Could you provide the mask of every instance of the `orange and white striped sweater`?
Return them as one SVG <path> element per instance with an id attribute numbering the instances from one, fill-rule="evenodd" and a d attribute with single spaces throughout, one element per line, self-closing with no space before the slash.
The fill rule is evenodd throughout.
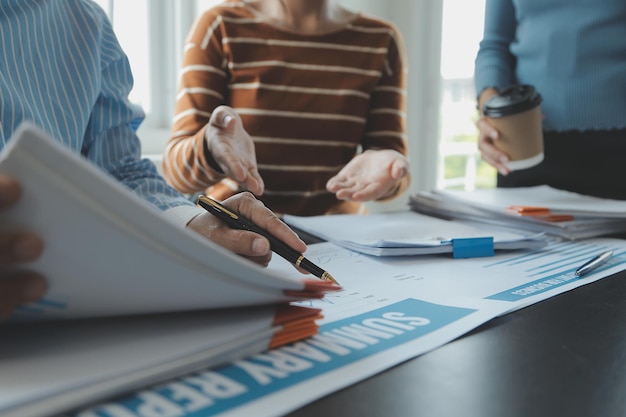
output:
<path id="1" fill-rule="evenodd" d="M 204 141 L 204 130 L 214 108 L 224 104 L 231 106 L 241 117 L 245 128 L 254 141 L 258 166 L 266 188 L 260 199 L 274 212 L 301 215 L 358 212 L 359 204 L 341 201 L 325 189 L 326 182 L 351 160 L 357 152 L 370 149 L 394 149 L 406 155 L 405 107 L 406 99 L 406 73 L 404 48 L 399 32 L 389 22 L 361 15 L 341 29 L 324 35 L 301 35 L 278 29 L 261 18 L 243 2 L 230 1 L 208 10 L 196 21 L 186 43 L 172 134 L 164 153 L 164 175 L 171 185 L 185 193 L 202 192 L 225 177 L 213 164 Z M 398 188 L 393 197 L 406 189 L 408 177 Z"/>

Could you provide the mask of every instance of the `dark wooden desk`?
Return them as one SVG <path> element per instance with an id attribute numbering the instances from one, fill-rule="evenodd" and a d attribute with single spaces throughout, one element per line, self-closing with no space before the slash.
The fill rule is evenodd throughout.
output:
<path id="1" fill-rule="evenodd" d="M 324 398 L 290 414 L 289 417 L 394 417 L 398 416 L 529 417 L 537 416 L 578 417 L 626 417 L 626 271 L 494 320 L 454 342 Z"/>

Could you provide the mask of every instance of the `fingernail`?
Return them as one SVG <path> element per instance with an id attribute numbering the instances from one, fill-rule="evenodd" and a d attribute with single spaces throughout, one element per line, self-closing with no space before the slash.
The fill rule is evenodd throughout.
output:
<path id="1" fill-rule="evenodd" d="M 40 244 L 38 240 L 33 237 L 28 236 L 18 239 L 17 241 L 12 247 L 13 253 L 17 261 L 27 261 L 32 260 L 36 258 L 40 251 Z"/>
<path id="2" fill-rule="evenodd" d="M 22 294 L 25 302 L 32 302 L 41 299 L 44 295 L 47 289 L 45 282 L 41 279 L 34 279 L 26 285 Z"/>
<path id="3" fill-rule="evenodd" d="M 260 238 L 256 238 L 253 242 L 252 247 L 253 253 L 256 254 L 261 255 L 266 254 L 269 250 L 269 243 L 266 239 Z"/>
<path id="4" fill-rule="evenodd" d="M 226 126 L 230 123 L 233 118 L 230 114 L 228 114 L 226 115 L 225 116 L 223 120 L 224 120 L 224 125 Z"/>

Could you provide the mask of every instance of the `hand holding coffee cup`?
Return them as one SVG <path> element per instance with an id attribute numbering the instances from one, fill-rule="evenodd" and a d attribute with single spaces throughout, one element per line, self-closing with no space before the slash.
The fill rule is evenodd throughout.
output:
<path id="1" fill-rule="evenodd" d="M 499 149 L 508 155 L 509 160 L 505 165 L 511 170 L 527 169 L 540 163 L 544 159 L 543 147 L 542 116 L 540 106 L 542 99 L 533 86 L 527 85 L 517 85 L 508 88 L 487 100 L 484 105 L 482 111 L 489 124 L 499 131 L 499 139 L 493 144 Z"/>

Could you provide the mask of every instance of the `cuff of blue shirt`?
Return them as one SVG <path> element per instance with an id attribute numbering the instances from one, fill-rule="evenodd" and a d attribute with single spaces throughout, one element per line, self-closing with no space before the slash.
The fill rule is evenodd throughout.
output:
<path id="1" fill-rule="evenodd" d="M 171 221 L 175 224 L 183 228 L 185 228 L 195 217 L 204 212 L 207 212 L 202 208 L 198 207 L 194 205 L 183 205 L 174 207 L 164 211 L 165 216 Z"/>

